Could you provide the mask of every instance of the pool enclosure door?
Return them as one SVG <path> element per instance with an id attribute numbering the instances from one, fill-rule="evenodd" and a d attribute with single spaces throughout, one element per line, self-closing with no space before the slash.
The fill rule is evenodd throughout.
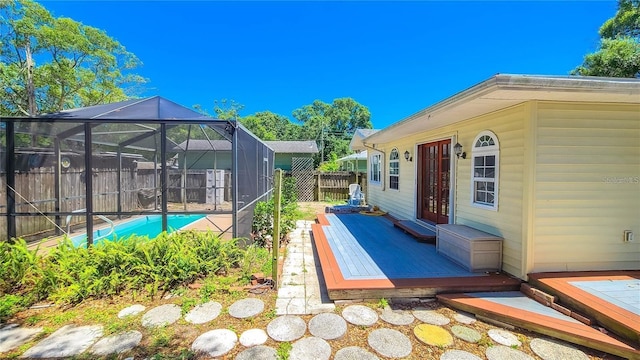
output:
<path id="1" fill-rule="evenodd" d="M 450 168 L 451 139 L 419 145 L 418 150 L 417 205 L 418 203 L 417 215 L 418 219 L 436 224 L 448 223 L 449 217 Z"/>

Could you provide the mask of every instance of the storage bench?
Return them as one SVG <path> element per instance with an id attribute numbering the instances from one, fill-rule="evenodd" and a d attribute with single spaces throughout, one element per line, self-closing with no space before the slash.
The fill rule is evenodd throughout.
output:
<path id="1" fill-rule="evenodd" d="M 438 224 L 436 227 L 436 246 L 438 253 L 443 255 L 464 267 L 471 272 L 492 271 L 500 271 L 502 263 L 502 238 L 470 227 L 465 225 L 449 224 Z"/>

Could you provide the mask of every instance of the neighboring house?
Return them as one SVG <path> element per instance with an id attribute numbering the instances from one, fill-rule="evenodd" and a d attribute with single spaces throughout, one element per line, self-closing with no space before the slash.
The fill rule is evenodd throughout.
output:
<path id="1" fill-rule="evenodd" d="M 174 149 L 179 155 L 178 163 L 180 167 L 184 166 L 186 160 L 187 169 L 220 169 L 231 170 L 231 142 L 224 140 L 189 140 L 177 145 Z M 292 158 L 297 157 L 311 158 L 313 154 L 318 153 L 317 144 L 313 141 L 266 141 L 263 142 L 275 152 L 275 168 L 280 168 L 286 171 L 291 171 Z M 239 145 L 239 153 L 242 153 L 241 145 Z"/>
<path id="2" fill-rule="evenodd" d="M 367 201 L 398 218 L 414 220 L 431 227 L 439 223 L 464 224 L 504 238 L 502 270 L 523 279 L 531 272 L 640 269 L 640 80 L 586 77 L 556 77 L 513 75 L 497 75 L 367 137 L 352 141 L 352 150 L 369 150 Z"/>
<path id="3" fill-rule="evenodd" d="M 367 162 L 368 156 L 366 150 L 358 152 L 346 156 L 339 159 L 337 161 L 340 167 L 340 171 L 346 171 L 359 172 L 366 173 L 367 169 Z"/>
<path id="4" fill-rule="evenodd" d="M 275 151 L 275 168 L 279 168 L 285 171 L 291 171 L 292 161 L 293 158 L 311 158 L 319 152 L 316 142 L 312 140 L 310 141 L 265 141 L 265 143 Z"/>

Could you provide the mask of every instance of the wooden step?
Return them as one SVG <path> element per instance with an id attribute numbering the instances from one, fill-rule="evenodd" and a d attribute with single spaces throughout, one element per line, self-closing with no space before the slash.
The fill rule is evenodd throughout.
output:
<path id="1" fill-rule="evenodd" d="M 401 229 L 405 232 L 411 235 L 415 238 L 420 242 L 435 243 L 436 239 L 436 233 L 433 231 L 413 221 L 407 220 L 402 220 L 398 221 L 394 221 L 394 226 Z"/>

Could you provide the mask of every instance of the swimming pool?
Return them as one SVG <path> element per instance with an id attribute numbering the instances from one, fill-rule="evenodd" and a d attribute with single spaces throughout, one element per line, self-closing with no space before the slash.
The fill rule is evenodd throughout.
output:
<path id="1" fill-rule="evenodd" d="M 93 232 L 94 243 L 99 243 L 102 241 L 112 241 L 116 238 L 125 238 L 133 235 L 146 236 L 153 238 L 159 235 L 162 231 L 162 215 L 148 215 L 135 218 L 125 222 L 116 225 L 112 234 L 108 235 L 112 228 L 108 227 L 97 230 Z M 206 216 L 207 215 L 167 215 L 168 232 L 172 232 L 180 229 Z M 75 246 L 83 246 L 87 238 L 86 233 L 70 238 Z"/>

